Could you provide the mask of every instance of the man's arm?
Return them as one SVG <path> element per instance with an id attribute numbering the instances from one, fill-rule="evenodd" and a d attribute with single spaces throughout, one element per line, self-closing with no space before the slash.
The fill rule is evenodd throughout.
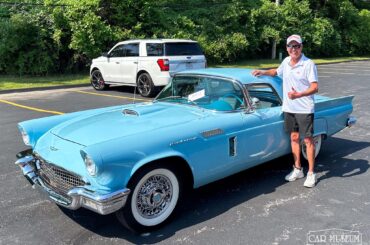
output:
<path id="1" fill-rule="evenodd" d="M 277 74 L 277 69 L 270 69 L 268 70 L 254 70 L 252 71 L 252 75 L 257 76 L 257 77 L 263 75 L 272 76 L 276 76 Z"/>
<path id="2" fill-rule="evenodd" d="M 318 83 L 315 81 L 310 83 L 310 87 L 306 90 L 302 92 L 298 92 L 293 88 L 292 87 L 292 91 L 288 93 L 288 97 L 291 99 L 296 99 L 301 97 L 308 96 L 314 94 L 318 92 Z"/>

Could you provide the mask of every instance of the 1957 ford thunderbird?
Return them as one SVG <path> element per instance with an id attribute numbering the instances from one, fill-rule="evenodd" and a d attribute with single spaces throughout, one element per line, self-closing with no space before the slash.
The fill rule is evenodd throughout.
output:
<path id="1" fill-rule="evenodd" d="M 152 102 L 116 106 L 71 113 L 26 121 L 19 123 L 19 128 L 24 142 L 30 149 L 19 153 L 16 163 L 21 168 L 26 179 L 34 186 L 59 205 L 71 209 L 86 208 L 103 215 L 115 212 L 120 222 L 131 230 L 142 231 L 156 227 L 164 223 L 174 211 L 186 188 L 196 188 L 257 165 L 291 152 L 289 137 L 283 130 L 282 103 L 282 80 L 278 77 L 254 77 L 248 69 L 211 68 L 179 72 L 173 79 Z M 353 96 L 333 98 L 315 95 L 315 108 L 314 135 L 317 155 L 320 151 L 322 140 L 355 123 L 356 119 L 350 115 L 353 109 L 352 102 Z M 301 152 L 305 157 L 305 148 L 303 143 Z"/>

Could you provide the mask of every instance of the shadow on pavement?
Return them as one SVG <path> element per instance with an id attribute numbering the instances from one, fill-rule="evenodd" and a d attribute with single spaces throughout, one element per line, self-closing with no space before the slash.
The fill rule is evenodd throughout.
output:
<path id="1" fill-rule="evenodd" d="M 163 87 L 158 87 L 156 93 L 151 97 L 142 97 L 139 93 L 136 87 L 130 86 L 120 86 L 114 85 L 116 86 L 111 86 L 106 90 L 109 91 L 113 91 L 125 93 L 129 93 L 133 95 L 136 94 L 137 97 L 144 98 L 149 100 L 154 99 L 159 92 L 160 92 Z"/>
<path id="2" fill-rule="evenodd" d="M 135 244 L 153 244 L 164 240 L 172 236 L 178 231 L 198 224 L 218 216 L 238 205 L 254 198 L 260 195 L 274 192 L 277 187 L 285 184 L 284 176 L 291 170 L 291 166 L 293 161 L 292 157 L 289 155 L 274 160 L 205 186 L 193 191 L 188 199 L 181 206 L 171 221 L 161 228 L 150 233 L 142 234 L 135 234 L 122 227 L 115 217 L 115 215 L 101 216 L 87 210 L 83 210 L 73 211 L 62 209 L 65 214 L 82 226 L 94 233 L 107 238 L 113 238 L 124 239 Z M 356 142 L 344 139 L 336 138 L 329 138 L 323 146 L 324 150 L 317 160 L 317 172 L 327 171 L 328 172 L 319 179 L 320 182 L 332 177 L 349 177 L 365 173 L 369 167 L 368 161 L 360 159 L 356 160 L 345 158 L 349 155 L 370 146 L 370 142 Z M 88 237 L 80 237 L 76 243 L 88 242 Z M 307 169 L 307 166 L 303 162 L 303 166 Z M 318 184 L 317 188 L 321 188 Z"/>

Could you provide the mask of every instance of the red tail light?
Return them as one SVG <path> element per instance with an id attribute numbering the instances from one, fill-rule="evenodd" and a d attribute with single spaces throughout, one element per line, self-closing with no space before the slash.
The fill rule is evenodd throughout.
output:
<path id="1" fill-rule="evenodd" d="M 169 71 L 169 60 L 167 59 L 159 59 L 158 58 L 157 63 L 159 66 L 162 72 L 163 71 Z"/>

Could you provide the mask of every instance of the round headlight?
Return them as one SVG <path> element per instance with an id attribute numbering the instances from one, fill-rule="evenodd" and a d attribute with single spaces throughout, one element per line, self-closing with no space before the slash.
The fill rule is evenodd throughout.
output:
<path id="1" fill-rule="evenodd" d="M 87 171 L 89 175 L 94 176 L 95 176 L 97 172 L 97 168 L 95 162 L 87 155 L 86 154 L 84 160 Z"/>

